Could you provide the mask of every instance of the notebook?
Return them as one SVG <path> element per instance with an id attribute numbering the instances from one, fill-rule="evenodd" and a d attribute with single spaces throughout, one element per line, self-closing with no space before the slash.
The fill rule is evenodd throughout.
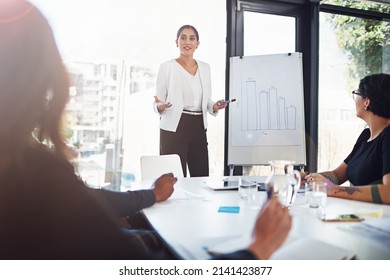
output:
<path id="1" fill-rule="evenodd" d="M 357 259 L 356 254 L 348 250 L 315 239 L 309 238 L 301 238 L 283 247 L 278 250 L 272 255 L 270 259 L 279 260 L 348 260 Z"/>
<path id="2" fill-rule="evenodd" d="M 355 259 L 358 257 L 352 252 L 344 249 L 312 238 L 298 238 L 300 239 L 291 238 L 286 241 L 284 246 L 283 246 L 272 255 L 270 259 L 275 260 L 338 260 Z M 217 244 L 208 248 L 208 252 L 212 255 L 217 255 L 227 253 L 246 248 L 249 245 L 250 241 L 249 237 L 239 237 L 241 238 L 236 238 L 223 242 Z"/>

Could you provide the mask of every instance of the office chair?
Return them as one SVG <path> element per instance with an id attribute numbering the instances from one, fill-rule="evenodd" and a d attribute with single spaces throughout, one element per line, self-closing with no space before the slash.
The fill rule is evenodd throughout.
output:
<path id="1" fill-rule="evenodd" d="M 171 154 L 169 155 L 141 156 L 140 160 L 141 164 L 141 175 L 142 179 L 156 179 L 163 174 L 172 172 L 176 178 L 184 178 L 180 158 L 177 154 Z"/>

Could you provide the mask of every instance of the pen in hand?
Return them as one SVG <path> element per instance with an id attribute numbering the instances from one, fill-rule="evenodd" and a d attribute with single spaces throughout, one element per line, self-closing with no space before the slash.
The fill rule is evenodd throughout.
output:
<path id="1" fill-rule="evenodd" d="M 272 197 L 274 193 L 273 187 L 271 186 L 267 186 L 266 190 L 267 196 L 267 200 L 270 200 Z"/>
<path id="2" fill-rule="evenodd" d="M 230 102 L 234 102 L 237 100 L 235 99 L 229 99 L 231 100 L 227 100 L 220 102 L 218 102 L 217 105 L 219 106 L 230 103 Z"/>

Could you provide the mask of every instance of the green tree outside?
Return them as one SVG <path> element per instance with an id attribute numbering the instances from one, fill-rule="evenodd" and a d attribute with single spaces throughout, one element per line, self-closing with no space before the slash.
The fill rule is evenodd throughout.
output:
<path id="1" fill-rule="evenodd" d="M 385 21 L 381 21 L 374 19 L 365 19 L 342 15 L 334 14 L 329 14 L 327 17 L 336 35 L 337 41 L 340 49 L 344 51 L 347 56 L 349 61 L 347 77 L 349 85 L 356 85 L 361 78 L 367 75 L 383 72 L 390 73 L 390 23 Z M 381 5 L 373 3 L 341 0 L 333 0 L 326 3 L 363 10 L 368 10 L 388 14 L 390 13 L 390 5 Z"/>

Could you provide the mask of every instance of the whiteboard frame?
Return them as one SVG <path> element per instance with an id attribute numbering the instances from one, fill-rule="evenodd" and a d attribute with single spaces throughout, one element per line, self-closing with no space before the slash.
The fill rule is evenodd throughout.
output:
<path id="1" fill-rule="evenodd" d="M 302 53 L 295 52 L 297 53 L 290 53 L 266 55 L 241 57 L 230 57 L 230 64 L 229 94 L 230 98 L 235 98 L 233 91 L 233 75 L 238 75 L 241 73 L 236 73 L 236 63 L 245 61 L 246 60 L 255 60 L 261 62 L 263 58 L 266 59 L 294 59 L 297 67 L 296 71 L 299 80 L 296 85 L 301 93 L 298 102 L 300 102 L 302 110 L 296 112 L 302 116 L 300 116 L 302 121 L 299 134 L 299 145 L 294 145 L 290 146 L 286 145 L 276 146 L 233 146 L 232 143 L 233 133 L 238 133 L 232 130 L 232 108 L 229 108 L 228 131 L 228 158 L 227 162 L 229 166 L 268 165 L 270 160 L 289 160 L 293 161 L 295 165 L 306 165 L 306 147 L 304 109 L 303 69 L 302 62 Z M 278 75 L 283 75 L 282 70 L 278 67 Z M 256 67 L 262 67 L 261 63 L 258 63 Z"/>

